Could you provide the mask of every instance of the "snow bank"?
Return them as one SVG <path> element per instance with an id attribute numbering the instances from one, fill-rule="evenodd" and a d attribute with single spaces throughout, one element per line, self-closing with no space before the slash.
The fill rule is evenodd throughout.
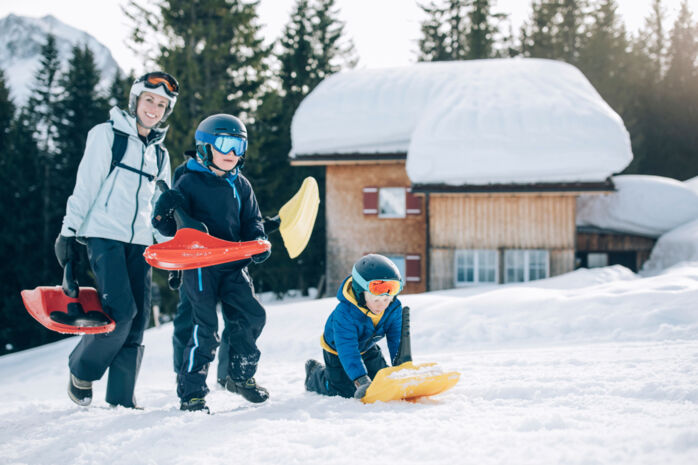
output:
<path id="1" fill-rule="evenodd" d="M 698 176 L 694 177 L 684 181 L 684 182 L 687 186 L 693 190 L 698 193 Z"/>
<path id="2" fill-rule="evenodd" d="M 642 274 L 654 274 L 660 271 L 683 262 L 698 262 L 698 218 L 664 234 L 660 237 L 655 245 L 647 262 L 643 265 Z"/>
<path id="3" fill-rule="evenodd" d="M 576 220 L 577 226 L 593 226 L 623 232 L 654 237 L 658 237 L 667 232 L 698 217 L 698 192 L 692 190 L 684 183 L 670 178 L 642 175 L 621 175 L 612 178 L 618 192 L 606 195 L 585 195 L 578 197 Z"/>
<path id="4" fill-rule="evenodd" d="M 409 67 L 347 71 L 329 77 L 304 99 L 294 116 L 292 127 L 292 158 L 297 154 L 407 153 L 407 171 L 412 183 L 478 184 L 583 181 L 600 181 L 625 168 L 632 159 L 629 136 L 619 116 L 606 104 L 579 70 L 562 62 L 537 59 L 494 59 L 456 62 L 418 63 Z"/>
<path id="5" fill-rule="evenodd" d="M 172 362 L 171 323 L 145 331 L 145 353 L 135 395 L 145 410 L 110 409 L 104 401 L 106 378 L 94 383 L 94 403 L 89 409 L 76 407 L 67 397 L 68 356 L 77 341 L 77 337 L 0 358 L 0 463 L 11 465 L 39 464 L 226 465 L 232 463 L 334 465 L 365 463 L 417 465 L 450 463 L 540 465 L 571 464 L 695 464 L 698 447 L 698 372 L 695 368 L 698 355 L 698 266 L 678 266 L 651 278 L 640 278 L 620 266 L 579 271 L 553 279 L 484 289 L 463 289 L 403 296 L 402 301 L 412 308 L 412 341 L 415 363 L 436 362 L 446 371 L 461 372 L 459 384 L 441 396 L 415 403 L 363 404 L 352 399 L 322 397 L 304 391 L 304 361 L 309 358 L 321 358 L 320 336 L 325 319 L 336 303 L 334 298 L 267 305 L 267 324 L 259 341 L 262 355 L 256 380 L 271 391 L 270 401 L 254 406 L 216 386 L 214 365 L 209 372 L 208 404 L 216 415 L 179 412 Z"/>

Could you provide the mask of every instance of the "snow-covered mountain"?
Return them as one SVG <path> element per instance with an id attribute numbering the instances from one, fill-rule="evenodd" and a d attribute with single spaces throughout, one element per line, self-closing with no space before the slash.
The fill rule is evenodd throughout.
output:
<path id="1" fill-rule="evenodd" d="M 54 35 L 61 62 L 66 67 L 72 51 L 72 47 L 77 44 L 87 44 L 95 56 L 95 62 L 102 75 L 101 88 L 107 88 L 119 67 L 108 48 L 87 33 L 67 25 L 50 15 L 39 18 L 32 18 L 12 14 L 0 19 L 0 66 L 3 70 L 14 101 L 17 106 L 25 103 L 34 80 L 35 73 L 39 66 L 41 55 L 41 48 L 46 42 L 46 36 L 50 33 Z"/>

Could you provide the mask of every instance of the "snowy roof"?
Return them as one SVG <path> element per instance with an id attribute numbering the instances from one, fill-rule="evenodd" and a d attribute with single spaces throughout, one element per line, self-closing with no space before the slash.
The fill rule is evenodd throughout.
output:
<path id="1" fill-rule="evenodd" d="M 612 177 L 617 191 L 607 195 L 583 195 L 577 198 L 577 207 L 576 222 L 578 226 L 593 226 L 628 233 L 657 237 L 682 225 L 698 218 L 698 193 L 682 182 L 674 179 L 657 176 L 641 175 L 624 175 Z"/>
<path id="2" fill-rule="evenodd" d="M 578 69 L 565 63 L 549 60 L 521 58 L 421 63 L 399 68 L 353 70 L 336 74 L 326 79 L 303 100 L 293 118 L 291 157 L 306 156 L 402 153 L 407 155 L 406 169 L 413 184 L 447 184 L 451 185 L 556 182 L 598 182 L 624 169 L 632 159 L 629 136 L 621 119 L 604 101 Z"/>

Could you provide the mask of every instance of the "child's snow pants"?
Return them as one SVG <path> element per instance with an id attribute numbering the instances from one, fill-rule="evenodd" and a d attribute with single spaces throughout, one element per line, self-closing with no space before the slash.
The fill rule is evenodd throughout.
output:
<path id="1" fill-rule="evenodd" d="M 183 400 L 205 396 L 209 390 L 206 383 L 209 364 L 214 358 L 220 340 L 217 333 L 218 321 L 216 310 L 217 301 L 221 300 L 223 317 L 227 328 L 229 362 L 227 375 L 234 380 L 246 380 L 253 377 L 256 372 L 260 354 L 256 342 L 266 322 L 266 312 L 255 296 L 253 285 L 246 269 L 238 269 L 239 265 L 224 264 L 216 266 L 183 271 L 183 289 L 192 308 L 192 333 L 184 352 L 178 378 L 178 396 Z"/>
<path id="2" fill-rule="evenodd" d="M 325 363 L 325 367 L 314 370 L 309 376 L 307 388 L 310 391 L 325 395 L 332 396 L 353 397 L 356 388 L 353 382 L 347 375 L 342 365 L 338 356 L 323 349 L 323 354 Z M 378 371 L 388 366 L 379 347 L 375 345 L 361 355 L 369 377 L 373 379 Z"/>

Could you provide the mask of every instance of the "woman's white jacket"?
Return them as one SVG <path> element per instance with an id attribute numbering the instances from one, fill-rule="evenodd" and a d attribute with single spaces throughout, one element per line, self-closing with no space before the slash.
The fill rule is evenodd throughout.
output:
<path id="1" fill-rule="evenodd" d="M 115 106 L 110 112 L 111 121 L 97 125 L 89 131 L 84 154 L 78 168 L 76 183 L 72 194 L 68 199 L 61 234 L 68 236 L 107 238 L 133 244 L 152 245 L 154 231 L 151 225 L 151 219 L 156 193 L 156 180 L 163 180 L 170 186 L 170 165 L 169 154 L 162 144 L 167 130 L 156 130 L 146 146 L 138 136 L 135 118 Z M 153 176 L 153 180 L 130 170 L 117 167 L 110 171 L 114 133 L 113 128 L 128 134 L 128 143 L 121 163 Z M 159 170 L 155 145 L 160 145 L 164 155 L 162 166 Z"/>

